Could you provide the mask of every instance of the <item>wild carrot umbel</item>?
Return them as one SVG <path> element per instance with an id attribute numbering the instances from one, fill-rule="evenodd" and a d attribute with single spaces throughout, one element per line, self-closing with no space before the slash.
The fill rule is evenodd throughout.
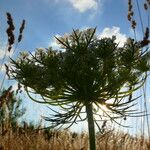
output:
<path id="1" fill-rule="evenodd" d="M 143 58 L 143 54 L 139 45 L 135 40 L 129 38 L 122 48 L 120 48 L 115 41 L 116 37 L 99 39 L 98 38 L 95 33 L 97 28 L 91 28 L 83 31 L 75 30 L 67 36 L 56 38 L 61 48 L 65 49 L 65 52 L 56 51 L 51 48 L 47 49 L 38 49 L 33 56 L 33 54 L 21 53 L 17 61 L 12 59 L 12 69 L 10 66 L 9 71 L 11 78 L 17 80 L 19 84 L 23 84 L 28 96 L 34 101 L 43 104 L 47 104 L 58 107 L 62 109 L 62 114 L 51 107 L 49 108 L 55 113 L 48 117 L 42 117 L 47 121 L 51 121 L 51 127 L 60 127 L 66 124 L 68 128 L 75 123 L 88 119 L 89 139 L 89 145 L 91 150 L 96 150 L 95 131 L 95 124 L 98 125 L 96 122 L 100 121 L 103 116 L 102 114 L 97 114 L 100 108 L 108 118 L 105 120 L 110 120 L 119 124 L 116 120 L 116 118 L 123 118 L 137 116 L 129 109 L 136 104 L 133 103 L 139 98 L 131 98 L 131 94 L 144 85 L 147 75 L 146 73 L 149 68 L 148 68 L 146 59 Z M 42 99 L 38 100 L 33 97 L 34 92 L 40 94 Z M 105 106 L 110 112 L 106 111 L 101 106 Z M 120 90 L 126 85 L 125 91 Z M 82 118 L 81 114 L 85 113 L 85 117 Z M 96 115 L 101 119 L 96 119 Z M 109 102 L 111 98 L 114 101 Z M 112 117 L 114 113 L 116 117 Z"/>

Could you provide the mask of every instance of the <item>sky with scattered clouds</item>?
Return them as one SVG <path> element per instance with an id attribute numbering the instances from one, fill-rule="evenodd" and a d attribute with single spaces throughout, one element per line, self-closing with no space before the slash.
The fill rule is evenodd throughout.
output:
<path id="1" fill-rule="evenodd" d="M 5 44 L 7 40 L 6 36 L 5 31 L 7 27 L 6 16 L 6 12 L 11 12 L 12 16 L 15 23 L 16 29 L 15 33 L 18 34 L 18 29 L 22 19 L 26 19 L 26 24 L 23 36 L 22 42 L 18 45 L 15 53 L 17 54 L 21 51 L 24 50 L 32 52 L 37 48 L 42 47 L 46 48 L 50 46 L 54 47 L 57 50 L 58 46 L 54 37 L 55 36 L 60 36 L 66 34 L 64 33 L 72 32 L 72 29 L 85 29 L 91 27 L 97 27 L 97 34 L 99 38 L 116 36 L 116 42 L 119 43 L 119 46 L 122 46 L 125 41 L 126 41 L 127 37 L 132 36 L 133 38 L 133 32 L 131 32 L 130 24 L 127 20 L 127 0 L 10 0 L 0 0 L 0 45 L 2 45 L 0 49 L 0 59 L 1 61 L 4 54 Z M 42 112 L 43 113 L 44 108 L 29 101 L 26 101 L 26 105 L 30 105 L 29 109 L 28 115 L 37 116 Z M 139 30 L 137 30 L 137 34 L 140 39 L 141 35 L 141 31 L 139 26 Z M 6 84 L 11 84 L 11 81 L 6 81 Z M 40 109 L 40 113 L 35 110 Z M 35 107 L 31 109 L 30 107 Z M 138 2 L 142 2 L 142 0 Z"/>

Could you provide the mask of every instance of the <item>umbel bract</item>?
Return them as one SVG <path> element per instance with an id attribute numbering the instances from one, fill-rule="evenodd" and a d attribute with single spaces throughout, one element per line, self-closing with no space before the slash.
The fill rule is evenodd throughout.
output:
<path id="1" fill-rule="evenodd" d="M 11 78 L 16 80 L 23 85 L 27 93 L 31 99 L 37 102 L 45 104 L 49 104 L 52 110 L 52 106 L 57 106 L 61 108 L 62 112 L 56 111 L 49 117 L 45 117 L 45 119 L 51 122 L 53 127 L 68 124 L 69 127 L 74 123 L 87 119 L 88 122 L 90 150 L 96 150 L 95 137 L 95 132 L 94 125 L 97 121 L 95 115 L 99 115 L 100 119 L 102 114 L 98 114 L 99 110 L 103 104 L 110 112 L 103 110 L 105 115 L 113 121 L 121 117 L 128 117 L 136 113 L 131 110 L 131 108 L 138 97 L 132 97 L 133 92 L 137 91 L 145 82 L 147 75 L 148 68 L 146 59 L 143 57 L 147 52 L 142 50 L 140 43 L 129 38 L 122 48 L 115 41 L 116 37 L 99 39 L 95 33 L 97 28 L 91 28 L 83 31 L 77 30 L 73 30 L 73 32 L 62 37 L 55 37 L 61 49 L 56 51 L 51 48 L 45 49 L 37 49 L 34 55 L 22 53 L 18 59 L 11 62 L 12 65 L 9 69 L 9 74 Z M 40 94 L 42 100 L 38 100 L 33 97 L 33 93 Z M 85 118 L 82 117 L 82 113 L 86 114 Z"/>

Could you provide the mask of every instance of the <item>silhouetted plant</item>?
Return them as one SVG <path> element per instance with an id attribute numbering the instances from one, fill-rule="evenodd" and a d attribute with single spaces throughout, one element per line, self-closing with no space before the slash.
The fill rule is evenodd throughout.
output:
<path id="1" fill-rule="evenodd" d="M 6 73 L 5 72 L 4 76 L 1 76 L 0 91 L 0 125 L 2 125 L 2 127 L 5 123 L 5 125 L 10 124 L 13 128 L 14 130 L 17 124 L 18 119 L 25 113 L 25 108 L 20 108 L 22 101 L 19 97 L 18 100 L 14 95 L 13 91 L 12 90 L 12 86 L 10 86 L 7 90 L 3 90 L 4 83 L 6 75 L 7 74 L 9 76 L 7 73 L 8 72 L 9 64 L 5 64 L 6 69 Z M 8 63 L 6 60 L 7 54 L 11 55 L 10 52 L 13 51 L 14 54 L 15 50 L 16 49 L 12 50 L 12 49 L 14 45 L 15 44 L 16 44 L 15 48 L 16 48 L 18 43 L 21 42 L 22 38 L 23 31 L 25 26 L 25 20 L 23 20 L 19 30 L 19 34 L 17 42 L 15 42 L 15 37 L 14 33 L 15 27 L 13 19 L 10 13 L 8 11 L 6 14 L 7 18 L 7 22 L 8 26 L 6 30 L 8 41 L 6 48 L 7 49 L 4 49 L 5 52 L 0 64 L 0 71 L 3 71 L 1 70 L 4 65 L 4 63 Z"/>
<path id="2" fill-rule="evenodd" d="M 117 123 L 117 118 L 124 118 L 132 116 L 136 116 L 136 111 L 129 109 L 136 104 L 135 102 L 138 97 L 132 97 L 131 94 L 139 89 L 144 83 L 147 76 L 146 72 L 148 71 L 147 62 L 143 57 L 147 51 L 142 52 L 140 43 L 129 38 L 123 47 L 118 47 L 118 44 L 114 42 L 116 37 L 99 39 L 95 34 L 96 30 L 92 28 L 83 31 L 73 30 L 73 33 L 66 35 L 63 37 L 55 37 L 63 50 L 56 51 L 51 48 L 47 49 L 37 49 L 34 55 L 32 54 L 22 53 L 16 61 L 12 60 L 12 65 L 9 69 L 10 76 L 24 86 L 27 93 L 33 101 L 53 106 L 57 106 L 61 108 L 61 112 L 49 108 L 55 112 L 49 117 L 45 117 L 46 120 L 51 122 L 53 127 L 57 127 L 63 125 L 68 124 L 68 127 L 79 121 L 88 120 L 89 139 L 90 150 L 96 150 L 95 139 L 95 134 L 94 123 L 99 124 L 96 122 L 102 120 L 103 115 L 98 113 L 100 108 L 111 121 L 115 121 Z M 37 94 L 41 95 L 41 100 L 34 98 L 33 94 Z M 108 110 L 102 109 L 104 105 Z M 83 119 L 83 113 L 87 114 Z"/>
<path id="3" fill-rule="evenodd" d="M 12 128 L 12 130 L 15 130 L 18 124 L 18 119 L 24 115 L 26 111 L 26 109 L 21 106 L 22 100 L 22 99 L 15 97 L 15 96 L 10 86 L 7 90 L 3 90 L 3 91 L 0 95 L 0 126 L 1 124 L 3 129 L 4 126 L 7 126 L 7 129 L 5 130 L 8 130 L 8 128 Z"/>
<path id="4" fill-rule="evenodd" d="M 143 4 L 144 5 L 140 5 L 138 0 L 132 1 L 134 0 L 128 0 L 128 13 L 127 17 L 129 22 L 130 22 L 132 30 L 133 28 L 134 34 L 134 36 L 135 40 L 137 35 L 136 34 L 137 23 L 139 26 L 139 24 L 141 25 L 141 29 L 143 34 L 143 38 L 140 42 L 141 48 L 149 45 L 150 42 L 149 37 L 149 30 L 150 18 L 149 14 L 150 4 L 150 0 L 146 0 L 142 2 Z M 147 24 L 148 25 L 144 24 L 141 11 L 143 9 L 144 9 L 144 12 L 147 16 L 146 15 L 147 19 Z M 135 18 L 136 14 L 139 18 L 139 22 L 137 22 L 137 20 Z M 137 10 L 138 14 L 134 12 L 136 11 L 134 10 L 137 6 Z"/>
<path id="5" fill-rule="evenodd" d="M 150 39 L 150 33 L 149 35 L 150 29 L 149 31 L 150 23 L 150 0 L 142 0 L 144 1 L 136 0 L 128 0 L 128 15 L 127 17 L 131 25 L 131 27 L 133 31 L 134 35 L 134 39 L 137 40 L 138 36 L 137 37 L 137 32 L 138 34 L 141 32 L 140 36 L 142 37 L 139 42 L 141 46 L 142 49 L 143 47 L 143 53 L 146 49 L 147 53 L 143 56 L 144 59 L 148 61 L 149 69 L 150 67 L 150 53 L 149 49 Z M 148 113 L 149 115 L 148 109 L 148 105 L 147 107 L 148 102 L 146 96 L 146 86 L 148 84 L 145 84 L 145 86 L 143 88 L 144 98 L 143 96 L 144 102 L 144 108 L 145 114 L 142 119 L 143 121 L 141 125 L 142 130 L 141 130 L 144 137 L 144 133 L 148 132 L 149 140 L 150 142 L 150 131 L 149 122 L 149 118 Z M 145 129 L 145 118 L 146 116 L 146 121 L 147 129 Z M 142 105 L 141 108 L 142 110 Z M 148 80 L 147 82 L 149 82 Z"/>
<path id="6" fill-rule="evenodd" d="M 3 74 L 5 75 L 1 77 L 0 87 L 0 91 L 1 93 L 4 85 L 6 74 L 7 74 L 9 78 L 9 76 L 7 72 L 8 72 L 8 69 L 9 65 L 7 60 L 6 62 L 7 54 L 8 56 L 12 55 L 11 58 L 15 52 L 16 49 L 19 42 L 21 42 L 23 36 L 23 32 L 25 27 L 25 20 L 23 20 L 19 29 L 19 34 L 17 38 L 17 42 L 16 40 L 15 33 L 14 35 L 15 27 L 14 22 L 12 16 L 8 11 L 6 14 L 7 18 L 7 22 L 8 26 L 6 30 L 7 38 L 7 44 L 5 49 L 3 49 L 4 53 L 4 54 L 1 61 L 0 66 L 0 71 L 2 71 L 2 67 L 5 66 L 6 70 L 5 74 Z M 15 47 L 14 48 L 14 49 L 11 48 Z"/>

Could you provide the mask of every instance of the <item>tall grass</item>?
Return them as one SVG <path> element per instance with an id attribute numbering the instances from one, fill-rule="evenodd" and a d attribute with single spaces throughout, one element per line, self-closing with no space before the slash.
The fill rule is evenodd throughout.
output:
<path id="1" fill-rule="evenodd" d="M 44 130 L 32 129 L 27 123 L 25 126 L 21 127 L 17 126 L 15 131 L 11 131 L 11 135 L 8 131 L 4 134 L 0 133 L 0 150 L 88 150 L 88 137 L 87 133 L 76 133 L 70 132 L 67 130 L 60 130 L 62 131 L 43 129 Z M 109 132 L 109 130 L 104 133 L 106 134 L 101 134 L 97 133 L 96 140 L 96 145 L 98 150 L 149 150 L 150 148 L 150 144 L 149 140 L 141 136 L 134 137 L 124 133 L 120 131 L 121 132 L 117 132 L 110 130 Z"/>

